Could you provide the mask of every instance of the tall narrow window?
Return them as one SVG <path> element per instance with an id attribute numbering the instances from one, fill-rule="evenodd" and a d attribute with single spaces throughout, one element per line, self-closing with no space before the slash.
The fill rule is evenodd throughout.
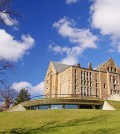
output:
<path id="1" fill-rule="evenodd" d="M 89 88 L 87 88 L 87 96 L 89 96 Z"/>
<path id="2" fill-rule="evenodd" d="M 90 82 L 90 88 L 92 86 L 92 82 Z"/>
<path id="3" fill-rule="evenodd" d="M 91 72 L 89 73 L 90 75 L 91 77 Z"/>
<path id="4" fill-rule="evenodd" d="M 83 87 L 81 85 L 81 95 L 83 95 Z"/>
<path id="5" fill-rule="evenodd" d="M 81 69 L 81 76 L 83 72 L 82 71 Z"/>
<path id="6" fill-rule="evenodd" d="M 75 79 L 77 76 L 77 70 L 75 68 Z"/>
<path id="7" fill-rule="evenodd" d="M 90 88 L 90 96 L 92 96 L 92 88 Z"/>
<path id="8" fill-rule="evenodd" d="M 112 73 L 113 69 L 111 66 L 111 71 Z"/>
<path id="9" fill-rule="evenodd" d="M 106 84 L 104 82 L 104 88 L 106 88 Z"/>
<path id="10" fill-rule="evenodd" d="M 98 89 L 96 89 L 96 97 L 98 97 Z"/>
<path id="11" fill-rule="evenodd" d="M 77 84 L 77 80 L 75 78 L 75 84 Z"/>
<path id="12" fill-rule="evenodd" d="M 84 96 L 86 96 L 86 87 L 84 87 Z"/>
<path id="13" fill-rule="evenodd" d="M 81 85 L 83 85 L 83 80 L 81 80 Z"/>
<path id="14" fill-rule="evenodd" d="M 75 94 L 76 96 L 76 84 L 75 86 L 75 90 L 74 88 Z"/>
<path id="15" fill-rule="evenodd" d="M 113 82 L 115 85 L 116 81 L 115 76 L 113 76 Z"/>

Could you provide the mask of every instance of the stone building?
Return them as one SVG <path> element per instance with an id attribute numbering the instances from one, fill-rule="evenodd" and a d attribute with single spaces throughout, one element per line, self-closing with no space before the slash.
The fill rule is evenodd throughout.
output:
<path id="1" fill-rule="evenodd" d="M 70 97 L 89 98 L 107 98 L 114 95 L 115 94 L 120 94 L 120 70 L 118 66 L 115 63 L 111 57 L 110 59 L 93 69 L 91 64 L 88 65 L 88 68 L 81 67 L 80 64 L 79 64 L 75 66 L 71 65 L 67 65 L 55 62 L 50 62 L 45 78 L 44 83 L 44 94 L 46 98 L 53 97 Z"/>

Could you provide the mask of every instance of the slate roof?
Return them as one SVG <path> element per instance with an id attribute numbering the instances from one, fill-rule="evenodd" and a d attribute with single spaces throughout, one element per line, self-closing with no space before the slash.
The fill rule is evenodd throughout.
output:
<path id="1" fill-rule="evenodd" d="M 94 68 L 95 70 L 99 70 L 110 60 L 108 60 L 106 61 Z"/>
<path id="2" fill-rule="evenodd" d="M 70 65 L 63 64 L 56 62 L 52 62 L 56 71 L 56 72 L 60 73 L 70 67 Z"/>
<path id="3" fill-rule="evenodd" d="M 94 68 L 95 70 L 99 70 L 110 60 L 114 62 L 112 58 L 109 59 L 101 64 Z"/>

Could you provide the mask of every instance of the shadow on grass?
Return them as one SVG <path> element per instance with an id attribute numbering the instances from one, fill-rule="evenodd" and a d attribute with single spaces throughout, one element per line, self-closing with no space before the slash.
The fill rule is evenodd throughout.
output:
<path id="1" fill-rule="evenodd" d="M 15 128 L 9 131 L 5 131 L 0 133 L 1 134 L 35 134 L 50 133 L 50 134 L 59 133 L 59 131 L 62 127 L 63 130 L 66 128 L 78 126 L 85 125 L 93 124 L 93 125 L 97 123 L 98 123 L 99 126 L 99 123 L 104 122 L 104 120 L 108 118 L 110 116 L 108 115 L 102 115 L 98 116 L 86 119 L 87 118 L 83 119 L 77 119 L 73 120 L 63 123 L 58 124 L 60 123 L 55 121 L 53 122 L 48 122 L 39 128 L 32 129 L 28 128 L 24 129 L 20 128 Z M 94 130 L 90 130 L 89 133 L 90 134 L 94 134 L 92 133 L 99 134 L 110 134 L 114 133 L 114 130 L 110 128 L 103 128 L 99 129 L 95 128 Z M 88 131 L 86 130 L 82 130 L 82 131 L 78 133 L 80 134 L 88 134 Z M 74 130 L 72 133 L 74 134 Z"/>

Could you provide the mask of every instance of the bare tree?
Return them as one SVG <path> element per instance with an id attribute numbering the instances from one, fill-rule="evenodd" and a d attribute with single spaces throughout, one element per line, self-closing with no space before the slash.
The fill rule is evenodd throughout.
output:
<path id="1" fill-rule="evenodd" d="M 0 60 L 0 88 L 3 88 L 1 87 L 5 88 L 6 86 L 7 78 L 8 78 L 7 74 L 9 71 L 14 72 L 15 68 L 14 64 L 10 62 L 2 60 Z"/>
<path id="2" fill-rule="evenodd" d="M 16 99 L 17 93 L 17 92 L 9 86 L 5 87 L 5 88 L 0 90 L 0 96 L 2 97 L 5 104 L 5 109 L 8 109 L 9 108 L 11 104 L 13 104 L 15 97 Z"/>
<path id="3" fill-rule="evenodd" d="M 12 9 L 12 0 L 0 0 L 0 13 L 7 15 L 8 18 L 11 22 L 12 20 L 10 19 L 14 16 L 20 15 L 17 11 Z M 0 23 L 5 24 L 3 20 L 2 16 L 0 16 Z"/>
<path id="4" fill-rule="evenodd" d="M 0 97 L 4 100 L 5 104 L 5 107 L 8 108 L 9 108 L 10 105 L 13 101 L 16 96 L 15 97 L 16 93 L 12 88 L 11 90 L 10 86 L 7 86 L 8 74 L 10 71 L 14 72 L 15 67 L 13 63 L 3 60 L 0 59 Z M 6 25 L 3 19 L 3 16 L 6 15 L 8 19 L 12 22 L 12 18 L 17 16 L 20 15 L 17 11 L 12 9 L 12 0 L 0 0 L 0 24 L 4 24 Z"/>
<path id="5" fill-rule="evenodd" d="M 8 77 L 7 73 L 11 71 L 12 72 L 14 72 L 15 68 L 15 66 L 13 65 L 14 64 L 7 61 L 1 60 L 0 63 L 0 98 L 2 98 L 5 104 L 5 108 L 8 109 L 10 105 L 13 101 L 15 98 L 16 93 L 13 89 L 12 90 L 10 86 L 7 86 L 7 83 Z"/>

